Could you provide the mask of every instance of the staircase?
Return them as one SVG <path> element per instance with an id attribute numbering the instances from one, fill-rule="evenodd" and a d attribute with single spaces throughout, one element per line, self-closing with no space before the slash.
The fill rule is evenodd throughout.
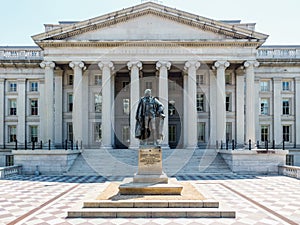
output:
<path id="1" fill-rule="evenodd" d="M 138 154 L 138 150 L 122 149 L 112 149 L 108 150 L 104 149 L 85 149 L 78 157 L 70 169 L 65 175 L 83 176 L 86 175 L 99 175 L 108 177 L 111 176 L 118 176 L 127 177 L 132 175 L 137 172 Z M 232 174 L 230 169 L 221 156 L 217 153 L 215 149 L 198 149 L 194 150 L 180 149 L 168 149 L 163 151 L 163 165 L 164 171 L 168 176 L 183 175 L 190 175 L 227 174 Z"/>

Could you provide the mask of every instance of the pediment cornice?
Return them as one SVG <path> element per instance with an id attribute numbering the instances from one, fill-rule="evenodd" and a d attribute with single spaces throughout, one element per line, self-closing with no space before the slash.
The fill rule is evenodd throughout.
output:
<path id="1" fill-rule="evenodd" d="M 98 17 L 80 22 L 39 34 L 32 37 L 35 42 L 50 40 L 62 40 L 88 32 L 107 27 L 139 17 L 151 14 L 183 24 L 201 29 L 201 30 L 208 31 L 224 35 L 233 39 L 243 39 L 265 41 L 268 35 L 246 29 L 222 22 L 210 19 L 175 9 L 151 2 L 147 2 L 133 7 L 121 10 Z"/>

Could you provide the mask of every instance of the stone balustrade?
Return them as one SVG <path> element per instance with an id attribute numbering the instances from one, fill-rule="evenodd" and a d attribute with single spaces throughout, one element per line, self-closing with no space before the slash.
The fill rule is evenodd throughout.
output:
<path id="1" fill-rule="evenodd" d="M 279 59 L 286 59 L 284 58 L 291 59 L 300 59 L 300 46 L 286 46 L 288 47 L 282 46 L 284 47 L 277 46 L 271 47 L 273 46 L 264 46 L 260 48 L 259 47 L 257 54 L 257 58 L 260 59 L 270 59 L 274 58 Z"/>
<path id="2" fill-rule="evenodd" d="M 42 60 L 43 58 L 43 52 L 40 48 L 36 47 L 0 47 L 0 60 L 29 60 L 27 59 L 34 60 Z"/>
<path id="3" fill-rule="evenodd" d="M 296 178 L 300 179 L 300 167 L 294 166 L 289 166 L 285 165 L 283 166 L 279 166 L 279 173 L 285 176 L 287 176 Z"/>
<path id="4" fill-rule="evenodd" d="M 21 165 L 17 165 L 15 166 L 10 166 L 4 167 L 0 167 L 0 179 L 2 179 L 12 175 L 21 174 L 22 165 L 21 167 Z"/>

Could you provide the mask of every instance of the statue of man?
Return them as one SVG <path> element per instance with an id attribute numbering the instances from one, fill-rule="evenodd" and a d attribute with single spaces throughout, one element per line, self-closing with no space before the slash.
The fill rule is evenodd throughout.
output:
<path id="1" fill-rule="evenodd" d="M 147 140 L 148 140 L 151 134 L 152 134 L 153 140 L 153 144 L 157 146 L 158 140 L 158 136 L 160 141 L 163 138 L 162 133 L 163 119 L 164 121 L 165 116 L 163 112 L 164 107 L 163 106 L 163 105 L 158 99 L 151 96 L 151 91 L 150 89 L 146 89 L 144 93 L 144 97 L 142 97 L 139 103 L 136 114 L 136 124 L 135 137 L 146 142 L 144 143 L 147 144 Z M 157 130 L 157 125 L 155 124 L 158 124 L 158 128 Z M 156 123 L 157 121 L 158 119 L 158 123 Z M 159 134 L 156 133 L 158 132 Z"/>

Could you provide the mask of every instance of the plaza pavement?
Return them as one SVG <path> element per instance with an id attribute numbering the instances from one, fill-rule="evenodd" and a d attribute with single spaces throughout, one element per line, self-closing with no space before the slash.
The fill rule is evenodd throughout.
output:
<path id="1" fill-rule="evenodd" d="M 283 176 L 222 175 L 200 176 L 186 176 L 177 176 L 178 180 L 188 180 L 211 194 L 217 200 L 222 204 L 225 204 L 228 208 L 236 211 L 236 219 L 230 219 L 146 219 L 70 219 L 66 218 L 68 210 L 81 203 L 85 200 L 89 198 L 90 193 L 103 191 L 108 183 L 104 182 L 119 181 L 124 177 L 70 176 L 16 176 L 6 179 L 0 181 L 0 224 L 29 224 L 33 225 L 60 224 L 85 224 L 89 225 L 100 224 L 115 224 L 120 225 L 135 224 L 152 225 L 201 224 L 214 225 L 225 224 L 244 225 L 260 224 L 264 225 L 295 224 L 300 224 L 300 180 Z"/>

